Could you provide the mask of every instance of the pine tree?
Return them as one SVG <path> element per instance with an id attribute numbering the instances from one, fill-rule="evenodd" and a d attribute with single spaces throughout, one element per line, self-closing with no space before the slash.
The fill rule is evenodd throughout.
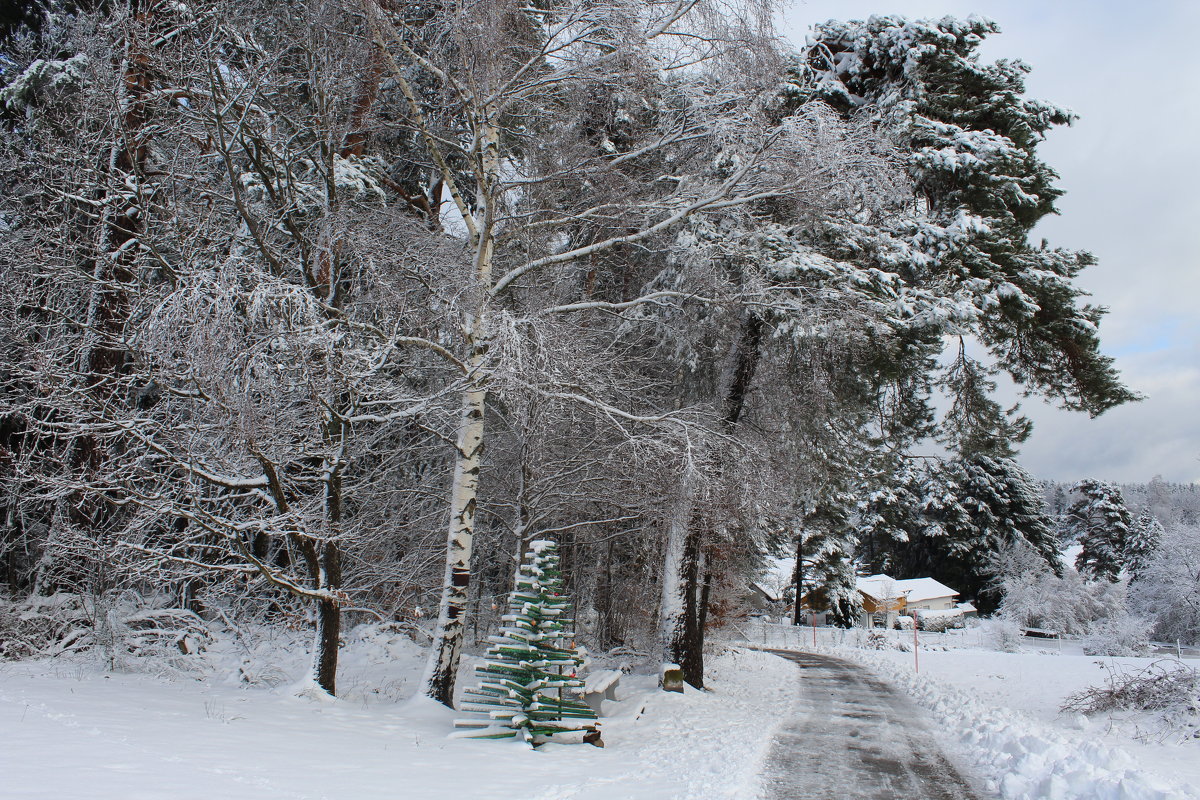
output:
<path id="1" fill-rule="evenodd" d="M 1069 508 L 1064 521 L 1064 532 L 1083 547 L 1076 559 L 1076 568 L 1082 573 L 1094 579 L 1104 578 L 1116 583 L 1126 562 L 1126 552 L 1133 521 L 1119 489 L 1114 484 L 1087 478 L 1073 486 L 1071 491 L 1083 495 Z"/>
<path id="2" fill-rule="evenodd" d="M 1066 511 L 1068 507 L 1067 496 L 1065 489 L 1061 484 L 1055 484 L 1053 490 L 1052 496 L 1048 504 L 1048 511 L 1057 521 Z"/>
<path id="3" fill-rule="evenodd" d="M 899 578 L 932 577 L 951 586 L 986 612 L 994 610 L 1000 599 L 991 588 L 994 558 L 1006 545 L 1022 541 L 1041 557 L 1054 574 L 1061 573 L 1053 529 L 1043 509 L 1042 498 L 1034 481 L 1014 459 L 980 455 L 932 462 L 905 471 L 903 485 L 884 495 L 904 503 L 884 514 L 863 515 L 864 524 L 874 522 L 872 531 L 878 551 L 871 567 Z M 902 520 L 903 529 L 889 528 L 885 520 Z"/>
<path id="4" fill-rule="evenodd" d="M 964 458 L 972 458 L 979 455 L 1011 459 L 1016 453 L 1015 446 L 1027 440 L 1033 427 L 1027 418 L 1017 415 L 1017 406 L 1004 410 L 990 395 L 997 387 L 985 365 L 967 355 L 964 341 L 960 336 L 958 356 L 944 374 L 941 385 L 952 400 L 952 404 L 941 425 L 939 440 Z"/>
<path id="5" fill-rule="evenodd" d="M 1124 561 L 1130 574 L 1136 579 L 1143 573 L 1152 558 L 1161 545 L 1164 534 L 1164 527 L 1150 511 L 1147 509 L 1142 511 L 1132 525 L 1124 547 Z"/>
<path id="6" fill-rule="evenodd" d="M 910 536 L 925 527 L 922 515 L 927 482 L 928 466 L 909 459 L 899 461 L 889 469 L 871 477 L 868 486 L 859 502 L 855 519 L 858 537 L 860 559 L 868 572 L 892 574 L 895 551 L 911 540 Z"/>
<path id="7" fill-rule="evenodd" d="M 540 539 L 531 543 L 517 574 L 515 590 L 510 594 L 509 613 L 502 618 L 505 624 L 498 635 L 490 637 L 485 662 L 475 668 L 481 684 L 464 691 L 463 710 L 480 714 L 479 718 L 456 721 L 461 736 L 472 738 L 519 738 L 534 746 L 557 733 L 598 729 L 596 714 L 582 701 L 572 696 L 585 684 L 577 675 L 583 658 L 570 641 L 573 636 L 570 603 L 563 593 L 556 543 Z"/>
<path id="8" fill-rule="evenodd" d="M 824 599 L 830 620 L 837 627 L 849 628 L 854 625 L 862 612 L 861 599 L 857 589 L 856 573 L 853 558 L 857 533 L 848 521 L 854 498 L 843 493 L 832 493 L 807 507 L 802 515 L 803 558 L 806 563 L 808 590 Z"/>
<path id="9" fill-rule="evenodd" d="M 1029 422 L 991 399 L 993 372 L 1003 370 L 1028 391 L 1059 399 L 1064 406 L 1094 415 L 1138 397 L 1121 384 L 1111 358 L 1100 352 L 1096 328 L 1104 310 L 1084 303 L 1085 293 L 1072 282 L 1093 260 L 1091 254 L 1029 243 L 1029 234 L 1061 195 L 1055 171 L 1038 156 L 1037 147 L 1049 129 L 1073 121 L 1067 110 L 1023 96 L 1028 66 L 1018 61 L 980 62 L 978 48 L 985 37 L 998 31 L 996 24 L 984 19 L 909 20 L 898 16 L 874 16 L 867 20 L 818 24 L 783 93 L 785 109 L 822 101 L 847 119 L 866 122 L 889 142 L 913 189 L 875 207 L 872 219 L 830 217 L 811 225 L 814 245 L 824 255 L 894 275 L 906 295 L 933 298 L 936 312 L 914 314 L 909 321 L 909 361 L 896 361 L 897 386 L 904 377 L 916 388 L 949 334 L 975 339 L 988 351 L 988 363 L 968 358 L 962 345 L 940 382 L 954 402 L 938 436 L 958 455 L 944 465 L 886 471 L 867 489 L 859 520 L 864 556 L 900 577 L 933 574 L 971 596 L 988 584 L 987 559 L 1002 542 L 1025 537 L 1057 572 L 1058 562 L 1034 483 L 1012 459 L 1014 447 L 1028 435 Z"/>
<path id="10" fill-rule="evenodd" d="M 1004 409 L 989 396 L 995 387 L 985 366 L 967 356 L 961 338 L 958 356 L 943 382 L 954 402 L 940 430 L 939 440 L 955 453 L 954 458 L 906 466 L 894 475 L 895 486 L 873 492 L 861 509 L 860 522 L 876 551 L 867 554 L 875 571 L 887 572 L 899 578 L 932 577 L 951 585 L 987 613 L 1000 602 L 994 588 L 992 563 L 1001 549 L 1015 542 L 1025 542 L 1056 575 L 1061 573 L 1052 521 L 1045 512 L 1041 489 L 1013 457 L 1016 445 L 1029 436 L 1029 422 Z"/>
<path id="11" fill-rule="evenodd" d="M 1071 281 L 1095 260 L 1089 253 L 1029 244 L 1028 235 L 1061 195 L 1055 171 L 1037 156 L 1037 146 L 1050 128 L 1074 121 L 1069 110 L 1023 96 L 1028 65 L 1014 59 L 981 64 L 977 51 L 984 38 L 999 28 L 986 18 L 913 20 L 895 16 L 872 16 L 868 21 L 830 22 L 818 25 L 785 93 L 792 104 L 821 99 L 849 118 L 865 118 L 893 141 L 919 198 L 908 211 L 881 225 L 837 224 L 826 232 L 835 257 L 873 260 L 882 268 L 901 275 L 910 286 L 927 288 L 947 300 L 944 320 L 979 337 L 999 366 L 1025 387 L 1060 399 L 1064 406 L 1094 415 L 1138 397 L 1121 384 L 1111 358 L 1100 353 L 1097 326 L 1104 309 L 1078 302 L 1086 294 Z"/>

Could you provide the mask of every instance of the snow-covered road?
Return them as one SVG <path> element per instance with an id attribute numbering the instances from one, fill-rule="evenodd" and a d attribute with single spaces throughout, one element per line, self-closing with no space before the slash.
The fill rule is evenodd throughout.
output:
<path id="1" fill-rule="evenodd" d="M 803 695 L 775 737 L 763 774 L 763 794 L 770 800 L 895 800 L 974 800 L 980 796 L 944 757 L 922 712 L 908 698 L 860 666 L 831 656 L 783 651 L 771 651 L 798 664 Z"/>

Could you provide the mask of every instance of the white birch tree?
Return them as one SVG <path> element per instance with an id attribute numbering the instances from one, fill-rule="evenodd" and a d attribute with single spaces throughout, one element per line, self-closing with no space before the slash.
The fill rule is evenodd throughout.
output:
<path id="1" fill-rule="evenodd" d="M 460 318 L 462 357 L 468 376 L 462 395 L 450 508 L 444 593 L 425 685 L 429 695 L 450 705 L 462 645 L 485 433 L 486 403 L 496 367 L 489 355 L 497 311 L 527 295 L 530 285 L 559 283 L 574 264 L 652 242 L 694 215 L 786 194 L 789 187 L 769 168 L 772 141 L 765 135 L 747 159 L 727 170 L 713 170 L 710 158 L 719 151 L 718 134 L 738 98 L 706 95 L 704 78 L 735 59 L 747 64 L 762 49 L 763 29 L 750 15 L 701 3 L 651 0 L 634 4 L 565 2 L 536 7 L 510 2 L 477 3 L 441 10 L 416 23 L 380 4 L 369 6 L 376 42 L 408 103 L 408 124 L 423 141 L 434 184 L 443 187 L 465 231 L 471 271 L 469 294 Z M 591 123 L 578 99 L 596 96 L 637 103 L 650 87 L 661 96 L 654 102 L 643 100 L 646 122 L 628 125 L 625 139 Z M 669 291 L 612 300 L 591 300 L 585 284 L 540 313 L 614 311 L 679 295 Z M 662 414 L 633 414 L 609 407 L 584 388 L 560 393 L 632 422 L 657 423 Z M 586 186 L 587 192 L 566 196 L 571 186 Z M 673 161 L 671 174 L 657 173 L 656 168 Z"/>

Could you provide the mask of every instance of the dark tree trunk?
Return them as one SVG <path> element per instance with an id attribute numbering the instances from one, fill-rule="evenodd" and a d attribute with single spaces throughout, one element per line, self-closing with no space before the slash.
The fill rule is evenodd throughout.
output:
<path id="1" fill-rule="evenodd" d="M 144 235 L 145 213 L 136 200 L 126 202 L 123 195 L 131 180 L 141 183 L 149 151 L 149 106 L 146 98 L 153 88 L 147 46 L 155 12 L 134 3 L 134 26 L 127 30 L 122 67 L 123 111 L 104 176 L 108 183 L 97 190 L 99 206 L 110 205 L 98 220 L 94 253 L 79 266 L 93 279 L 85 320 L 96 340 L 84 343 L 82 388 L 96 408 L 119 402 L 118 383 L 128 369 L 129 358 L 124 338 L 130 310 L 129 289 L 133 283 L 138 248 L 127 246 Z M 123 504 L 116 502 L 112 488 L 93 492 L 80 487 L 62 505 L 70 522 L 97 543 L 111 544 L 109 529 Z M 104 438 L 89 431 L 72 441 L 66 460 L 81 487 L 107 483 L 103 477 L 106 464 L 120 447 L 120 441 Z M 110 588 L 103 570 L 93 570 L 89 576 L 80 576 L 93 592 L 101 593 Z M 36 583 L 42 592 L 54 592 L 59 588 L 39 575 Z"/>
<path id="2" fill-rule="evenodd" d="M 706 571 L 701 596 L 699 611 L 699 630 L 704 631 L 706 627 L 709 604 L 709 599 L 711 590 L 713 575 L 712 571 Z M 701 649 L 701 656 L 703 651 Z"/>
<path id="3" fill-rule="evenodd" d="M 761 319 L 753 314 L 747 314 L 743 320 L 739 338 L 735 346 L 728 382 L 722 400 L 724 404 L 723 423 L 729 432 L 736 428 L 744 409 L 745 401 L 759 361 L 763 324 Z"/>
<path id="4" fill-rule="evenodd" d="M 200 590 L 203 586 L 203 582 L 198 579 L 186 579 L 181 587 L 180 600 L 181 607 L 198 615 L 202 615 L 205 609 L 203 604 L 199 599 L 198 595 Z"/>
<path id="5" fill-rule="evenodd" d="M 704 689 L 703 664 L 704 635 L 701 606 L 701 590 L 700 583 L 702 552 L 701 547 L 702 533 L 693 522 L 693 527 L 687 538 L 684 555 L 684 618 L 682 636 L 675 657 L 682 670 L 686 682 L 698 689 Z"/>
<path id="6" fill-rule="evenodd" d="M 703 688 L 703 656 L 710 577 L 702 568 L 705 552 L 704 524 L 693 516 L 683 555 L 684 598 L 685 608 L 682 630 L 672 647 L 674 660 L 682 668 L 685 681 L 697 688 Z M 748 312 L 743 317 L 739 333 L 729 354 L 720 388 L 723 427 L 731 434 L 736 428 L 744 409 L 747 395 L 759 362 L 763 323 L 757 315 Z"/>
<path id="7" fill-rule="evenodd" d="M 320 600 L 318 606 L 318 620 L 316 666 L 316 679 L 318 684 L 331 695 L 336 694 L 336 678 L 340 641 L 340 604 L 331 600 Z M 341 585 L 341 567 L 340 550 L 335 542 L 328 542 L 325 546 L 322 560 L 325 588 L 335 588 Z"/>
<path id="8" fill-rule="evenodd" d="M 801 602 L 803 595 L 803 580 L 804 576 L 803 559 L 803 534 L 799 534 L 796 540 L 796 560 L 793 577 L 793 582 L 795 586 L 795 601 L 793 625 L 799 625 L 803 624 L 801 608 Z"/>
<path id="9" fill-rule="evenodd" d="M 309 543 L 314 557 L 310 562 L 313 582 L 319 589 L 338 593 L 342 584 L 342 570 L 341 555 L 337 536 L 341 530 L 343 503 L 342 461 L 327 462 L 328 474 L 325 490 L 325 504 L 330 537 L 322 544 Z M 340 643 L 341 603 L 334 599 L 318 600 L 315 663 L 315 677 L 318 685 L 331 695 L 336 695 L 336 677 Z M 345 423 L 337 418 L 329 424 L 328 437 L 331 443 L 342 443 L 346 435 Z M 319 564 L 316 562 L 317 546 L 321 547 Z"/>

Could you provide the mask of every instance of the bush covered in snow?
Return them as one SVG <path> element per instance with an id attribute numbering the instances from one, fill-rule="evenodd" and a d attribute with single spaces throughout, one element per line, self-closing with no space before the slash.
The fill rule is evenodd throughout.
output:
<path id="1" fill-rule="evenodd" d="M 1021 635 L 1020 626 L 1011 619 L 1001 615 L 996 617 L 981 620 L 979 626 L 981 640 L 991 647 L 1004 652 L 1016 652 L 1020 649 Z"/>
<path id="2" fill-rule="evenodd" d="M 995 580 L 1004 595 L 998 613 L 1020 628 L 1035 628 L 1071 635 L 1085 635 L 1092 631 L 1101 620 L 1127 615 L 1125 582 L 1089 581 L 1072 568 L 1066 567 L 1057 575 L 1034 550 L 1022 542 L 1014 542 L 1002 548 L 992 562 Z"/>
<path id="3" fill-rule="evenodd" d="M 1020 542 L 1005 546 L 992 561 L 996 584 L 1004 594 L 999 613 L 1020 627 L 1044 629 L 1084 637 L 1085 653 L 1096 655 L 1132 655 L 1146 652 L 1149 639 L 1200 645 L 1200 528 L 1175 524 L 1138 555 L 1136 575 L 1115 580 L 1089 580 L 1068 566 L 1057 576 L 1032 549 Z M 1144 528 L 1154 527 L 1149 523 L 1141 523 Z"/>
<path id="4" fill-rule="evenodd" d="M 940 611 L 936 612 L 917 612 L 921 630 L 929 632 L 941 633 L 952 629 L 960 629 L 966 626 L 965 616 L 960 611 Z"/>
<path id="5" fill-rule="evenodd" d="M 869 649 L 880 650 L 899 650 L 904 652 L 908 652 L 910 648 L 905 642 L 897 639 L 882 630 L 870 630 L 867 634 L 863 642 L 863 646 Z"/>
<path id="6" fill-rule="evenodd" d="M 196 657 L 212 644 L 213 636 L 204 621 L 190 611 L 169 607 L 165 601 L 130 592 L 112 595 L 57 594 L 45 597 L 35 596 L 19 602 L 0 600 L 0 660 L 58 656 L 68 653 L 90 651 L 99 655 L 113 668 L 131 667 L 138 661 L 173 669 L 192 669 Z"/>
<path id="7" fill-rule="evenodd" d="M 1090 655 L 1117 656 L 1136 656 L 1146 654 L 1149 650 L 1149 641 L 1146 620 L 1126 613 L 1113 615 L 1092 624 L 1081 642 L 1085 654 Z"/>
<path id="8" fill-rule="evenodd" d="M 56 642 L 64 641 L 71 620 L 50 612 L 49 605 L 63 596 L 39 597 L 22 603 L 18 603 L 0 598 L 0 660 L 16 660 L 38 656 L 49 651 Z"/>

